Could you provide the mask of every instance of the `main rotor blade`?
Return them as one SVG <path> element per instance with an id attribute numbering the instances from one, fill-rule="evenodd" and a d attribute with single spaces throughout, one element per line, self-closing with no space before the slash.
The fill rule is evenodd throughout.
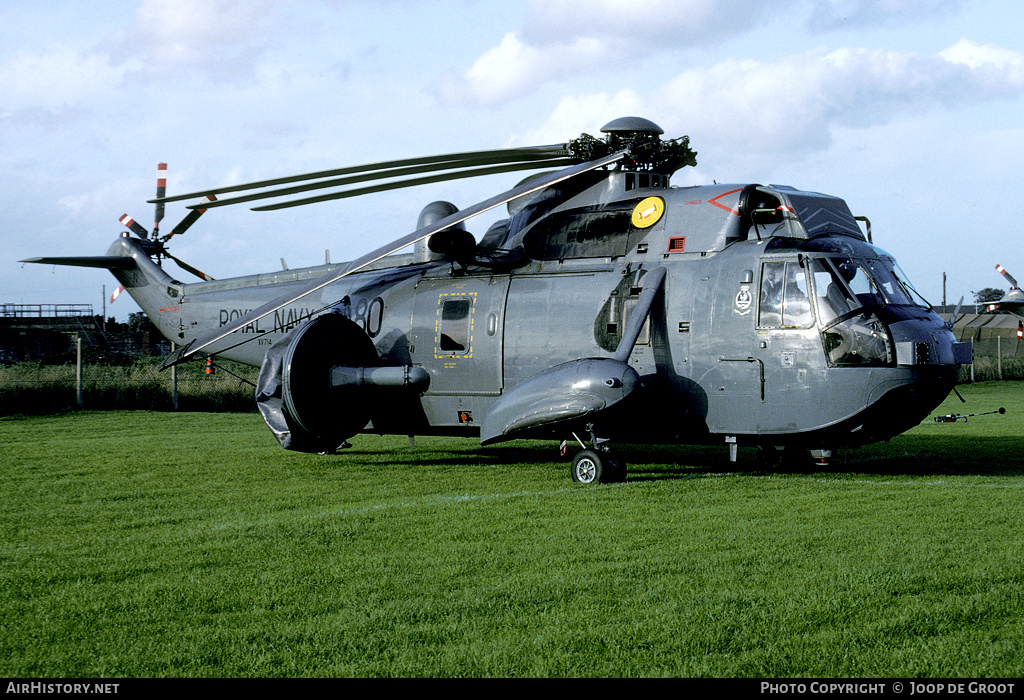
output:
<path id="1" fill-rule="evenodd" d="M 121 223 L 135 233 L 141 238 L 148 239 L 149 233 L 146 229 L 126 213 L 122 215 L 119 219 Z"/>
<path id="2" fill-rule="evenodd" d="M 623 150 L 600 159 L 580 164 L 540 177 L 453 214 L 360 257 L 339 270 L 306 283 L 290 294 L 267 303 L 210 333 L 183 346 L 164 361 L 162 369 L 190 359 L 198 353 L 242 328 L 322 288 L 420 240 L 446 229 L 481 213 L 517 198 L 543 189 L 593 170 L 618 162 L 629 155 L 629 150 Z"/>
<path id="3" fill-rule="evenodd" d="M 167 174 L 167 163 L 158 163 L 156 197 L 158 199 L 165 197 Z M 153 236 L 155 240 L 158 236 L 159 230 L 159 226 L 164 216 L 164 212 L 165 208 L 163 202 L 157 202 L 155 208 L 155 221 L 153 229 Z"/>
<path id="4" fill-rule="evenodd" d="M 322 188 L 333 187 L 380 179 L 465 167 L 474 165 L 501 164 L 509 163 L 508 159 L 503 157 L 477 159 L 471 162 L 450 162 L 391 169 L 381 172 L 374 172 L 326 180 L 289 187 L 263 191 L 219 200 L 206 206 L 212 208 L 309 191 Z M 563 167 L 574 162 L 567 158 L 554 158 L 546 157 L 527 158 L 522 164 L 518 162 L 491 169 L 484 174 L 534 168 Z M 188 207 L 194 209 L 205 206 L 199 203 Z M 423 184 L 417 181 L 409 181 L 413 184 Z M 456 179 L 453 177 L 441 179 Z M 463 175 L 469 177 L 474 175 Z"/>
<path id="5" fill-rule="evenodd" d="M 997 264 L 996 269 L 1010 282 L 1011 286 L 1016 287 L 1018 286 L 1018 284 L 1014 277 L 1004 269 L 1001 265 Z"/>
<path id="6" fill-rule="evenodd" d="M 568 150 L 564 144 L 554 145 L 458 153 L 387 161 L 371 164 L 347 167 L 215 188 L 211 188 L 195 192 L 149 200 L 150 203 L 176 201 L 204 196 L 208 194 L 221 194 L 328 177 L 419 165 L 438 164 L 438 169 L 473 166 L 479 158 L 506 158 L 506 162 L 516 162 L 529 159 L 548 158 L 568 155 Z M 494 160 L 488 162 L 500 162 Z"/>
<path id="7" fill-rule="evenodd" d="M 196 222 L 201 215 L 205 213 L 215 200 L 214 195 L 209 195 L 200 203 L 192 207 L 188 207 L 192 210 L 173 228 L 171 232 L 161 239 L 161 242 L 165 242 L 174 235 L 178 235 L 183 233 Z"/>
<path id="8" fill-rule="evenodd" d="M 436 175 L 382 184 L 277 203 L 252 208 L 253 211 L 270 211 L 337 199 L 353 197 L 378 192 L 445 181 L 540 168 L 571 166 L 575 162 L 567 158 L 532 162 L 511 164 Z"/>

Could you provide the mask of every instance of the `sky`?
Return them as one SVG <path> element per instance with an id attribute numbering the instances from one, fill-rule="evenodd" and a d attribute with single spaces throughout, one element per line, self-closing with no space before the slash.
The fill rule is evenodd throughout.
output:
<path id="1" fill-rule="evenodd" d="M 104 270 L 21 264 L 33 256 L 102 255 L 123 229 L 118 218 L 125 213 L 151 227 L 157 162 L 168 162 L 168 194 L 404 157 L 566 142 L 622 116 L 642 116 L 663 127 L 666 139 L 688 135 L 698 164 L 675 173 L 673 186 L 726 183 L 780 184 L 838 196 L 871 222 L 874 243 L 894 255 L 921 293 L 935 304 L 952 303 L 985 287 L 1007 288 L 996 263 L 1024 280 L 1020 207 L 1024 149 L 1024 15 L 1018 0 L 499 0 L 0 0 L 0 304 L 85 303 L 100 313 L 118 282 Z M 351 259 L 415 230 L 418 213 L 428 202 L 447 199 L 463 209 L 516 185 L 522 172 L 405 189 L 272 212 L 252 212 L 245 204 L 212 209 L 169 247 L 174 255 L 218 278 L 299 267 Z M 104 310 L 122 322 L 139 309 L 126 294 Z M 496 209 L 466 223 L 478 237 L 503 213 Z M 185 203 L 167 204 L 163 233 L 186 214 Z M 194 279 L 167 262 L 174 277 Z"/>

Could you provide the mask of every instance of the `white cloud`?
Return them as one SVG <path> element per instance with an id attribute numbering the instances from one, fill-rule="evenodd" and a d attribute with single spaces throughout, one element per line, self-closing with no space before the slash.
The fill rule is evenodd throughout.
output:
<path id="1" fill-rule="evenodd" d="M 182 68 L 201 70 L 207 79 L 232 75 L 253 76 L 256 72 L 255 58 L 263 48 L 258 39 L 266 23 L 267 0 L 149 0 L 141 5 L 131 25 L 111 36 L 95 38 L 95 44 L 90 48 L 52 42 L 39 51 L 27 45 L 0 66 L 0 115 L 8 118 L 23 113 L 36 113 L 40 110 L 53 114 L 89 103 L 107 103 L 125 97 L 121 88 L 126 80 L 172 75 L 179 78 Z"/>
<path id="2" fill-rule="evenodd" d="M 530 5 L 530 13 L 522 31 L 527 40 L 543 46 L 557 44 L 577 36 L 601 37 L 604 42 L 614 42 L 620 46 L 683 45 L 711 45 L 748 30 L 763 14 L 764 0 L 736 0 L 726 3 L 715 0 L 534 0 Z"/>
<path id="3" fill-rule="evenodd" d="M 606 54 L 606 46 L 595 38 L 579 37 L 570 43 L 540 48 L 523 42 L 517 33 L 507 33 L 498 46 L 487 51 L 459 78 L 448 76 L 443 81 L 442 96 L 451 103 L 474 102 L 484 105 L 497 104 L 513 96 L 531 92 L 540 77 L 551 73 L 574 74 L 594 68 L 602 62 Z"/>
<path id="4" fill-rule="evenodd" d="M 128 69 L 123 66 L 113 66 L 103 54 L 81 52 L 70 47 L 58 47 L 47 53 L 18 55 L 0 69 L 0 106 L 6 111 L 14 112 L 22 109 L 39 108 L 55 111 L 77 104 L 98 94 L 108 94 Z"/>
<path id="5" fill-rule="evenodd" d="M 111 40 L 109 49 L 116 60 L 137 65 L 141 63 L 140 72 L 145 75 L 160 75 L 186 68 L 201 69 L 210 77 L 249 75 L 254 71 L 255 58 L 266 48 L 261 39 L 263 30 L 268 26 L 272 0 L 147 0 L 137 11 L 134 23 Z"/>
<path id="6" fill-rule="evenodd" d="M 634 69 L 646 65 L 652 68 L 688 50 L 717 46 L 761 27 L 775 25 L 783 36 L 786 25 L 803 24 L 810 33 L 914 21 L 918 23 L 955 14 L 961 5 L 955 0 L 847 0 L 843 2 L 800 0 L 788 6 L 785 12 L 767 12 L 762 0 L 533 0 L 522 28 L 505 34 L 499 45 L 487 50 L 460 76 L 450 74 L 441 81 L 441 99 L 450 104 L 476 104 L 491 106 L 530 94 L 549 83 L 563 83 L 578 76 Z"/>
<path id="7" fill-rule="evenodd" d="M 952 46 L 942 51 L 939 55 L 948 62 L 968 66 L 980 75 L 989 71 L 996 80 L 1007 80 L 1008 91 L 1017 92 L 1024 81 L 1024 52 L 999 47 L 988 44 L 982 45 L 964 38 Z"/>
<path id="8" fill-rule="evenodd" d="M 811 11 L 808 21 L 808 27 L 826 30 L 860 28 L 890 24 L 903 24 L 933 17 L 944 17 L 952 15 L 959 11 L 963 3 L 959 0 L 831 0 L 823 1 L 810 2 Z"/>
<path id="9" fill-rule="evenodd" d="M 641 116 L 650 113 L 650 101 L 635 91 L 627 88 L 611 93 L 605 92 L 585 95 L 567 96 L 560 101 L 554 111 L 537 127 L 516 137 L 514 145 L 532 145 L 564 142 L 586 133 L 599 136 L 598 131 L 602 126 L 613 119 L 625 116 Z"/>
<path id="10" fill-rule="evenodd" d="M 808 152 L 826 147 L 831 141 L 831 130 L 837 126 L 860 127 L 886 123 L 902 115 L 924 112 L 936 108 L 951 108 L 989 100 L 1024 96 L 1024 72 L 1020 71 L 1024 53 L 961 45 L 932 56 L 903 52 L 845 48 L 826 53 L 814 52 L 786 57 L 774 62 L 730 60 L 705 69 L 685 71 L 646 97 L 655 113 L 668 115 L 662 126 L 670 133 L 688 133 L 695 137 L 695 147 L 703 141 L 730 144 L 730 149 L 756 154 Z M 949 56 L 971 56 L 976 65 L 950 60 Z"/>
<path id="11" fill-rule="evenodd" d="M 449 75 L 444 78 L 440 91 L 443 101 L 452 104 L 478 104 L 489 106 L 529 94 L 546 83 L 563 81 L 582 75 L 636 68 L 663 51 L 714 44 L 747 30 L 755 23 L 761 0 L 734 0 L 724 12 L 719 3 L 706 0 L 544 0 L 531 2 L 529 17 L 521 30 L 506 33 L 498 45 L 486 51 L 460 76 Z"/>

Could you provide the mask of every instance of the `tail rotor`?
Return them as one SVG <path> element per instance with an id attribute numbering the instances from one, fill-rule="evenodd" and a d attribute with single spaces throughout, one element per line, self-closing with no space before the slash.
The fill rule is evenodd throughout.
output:
<path id="1" fill-rule="evenodd" d="M 190 228 L 208 208 L 191 208 L 184 218 L 167 234 L 162 237 L 159 236 L 159 227 L 164 215 L 165 205 L 163 199 L 166 195 L 167 163 L 159 163 L 157 173 L 157 197 L 152 234 L 127 213 L 118 220 L 133 233 L 152 244 L 150 254 L 159 265 L 162 258 L 166 257 L 174 261 L 178 266 L 203 280 L 210 281 L 216 279 L 206 273 L 170 254 L 165 245 L 171 237 L 182 234 Z M 215 202 L 217 197 L 208 194 L 199 204 Z"/>

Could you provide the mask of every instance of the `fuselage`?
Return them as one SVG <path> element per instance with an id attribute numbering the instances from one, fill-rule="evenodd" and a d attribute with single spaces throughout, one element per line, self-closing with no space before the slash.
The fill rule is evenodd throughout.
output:
<path id="1" fill-rule="evenodd" d="M 613 356 L 650 270 L 665 268 L 664 283 L 627 361 L 641 378 L 642 389 L 605 429 L 632 440 L 681 441 L 731 440 L 828 448 L 884 440 L 913 426 L 942 401 L 955 384 L 959 363 L 969 361 L 969 348 L 956 342 L 948 327 L 914 292 L 890 255 L 869 243 L 842 199 L 785 188 L 735 185 L 671 188 L 650 174 L 615 172 L 516 204 L 510 219 L 493 226 L 480 247 L 516 252 L 517 263 L 460 265 L 421 253 L 392 255 L 234 332 L 210 351 L 258 367 L 268 349 L 306 319 L 338 312 L 355 321 L 372 341 L 382 365 L 423 367 L 431 378 L 408 421 L 390 415 L 387 432 L 479 435 L 479 420 L 498 397 L 549 368 L 578 359 Z M 202 283 L 182 283 L 169 277 L 125 237 L 115 243 L 108 255 L 133 255 L 140 269 L 114 272 L 166 337 L 181 345 L 339 266 L 323 266 Z"/>

